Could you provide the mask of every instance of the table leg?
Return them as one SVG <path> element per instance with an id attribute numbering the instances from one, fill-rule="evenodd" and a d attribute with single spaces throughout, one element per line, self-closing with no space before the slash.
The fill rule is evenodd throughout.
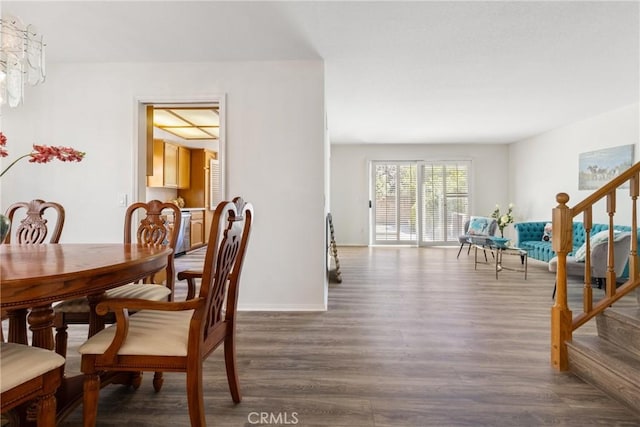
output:
<path id="1" fill-rule="evenodd" d="M 32 308 L 27 318 L 31 330 L 33 334 L 32 346 L 34 346 L 52 350 L 54 349 L 53 326 L 54 312 L 50 303 L 49 305 L 36 307 Z"/>
<path id="2" fill-rule="evenodd" d="M 27 329 L 26 324 L 26 319 L 28 311 L 27 309 L 19 309 L 15 310 L 7 311 L 7 316 L 9 319 L 8 342 L 17 343 L 21 344 L 28 345 Z"/>

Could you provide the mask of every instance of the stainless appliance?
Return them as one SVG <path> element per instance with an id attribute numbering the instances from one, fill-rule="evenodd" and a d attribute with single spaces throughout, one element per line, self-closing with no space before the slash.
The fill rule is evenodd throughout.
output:
<path id="1" fill-rule="evenodd" d="M 181 211 L 181 224 L 180 229 L 178 235 L 178 239 L 176 247 L 175 256 L 179 256 L 184 254 L 191 247 L 190 238 L 190 231 L 191 213 L 188 211 Z"/>

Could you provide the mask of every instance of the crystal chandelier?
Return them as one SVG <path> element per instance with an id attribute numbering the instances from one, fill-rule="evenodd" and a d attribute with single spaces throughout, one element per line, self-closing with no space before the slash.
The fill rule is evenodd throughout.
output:
<path id="1" fill-rule="evenodd" d="M 35 85 L 45 81 L 45 46 L 42 36 L 33 25 L 24 25 L 18 18 L 11 16 L 3 16 L 0 20 L 0 104 L 7 104 L 11 107 L 17 107 L 24 98 L 24 84 Z"/>

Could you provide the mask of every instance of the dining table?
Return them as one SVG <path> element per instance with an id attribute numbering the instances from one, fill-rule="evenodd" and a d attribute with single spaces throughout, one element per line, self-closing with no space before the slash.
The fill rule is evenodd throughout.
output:
<path id="1" fill-rule="evenodd" d="M 22 310 L 28 310 L 27 322 L 32 335 L 31 345 L 53 350 L 54 346 L 53 331 L 53 304 L 59 301 L 81 297 L 98 297 L 109 289 L 142 279 L 166 267 L 172 249 L 163 245 L 108 243 L 60 243 L 36 245 L 16 244 L 0 244 L 0 308 L 10 314 Z M 63 417 L 82 400 L 82 375 L 73 377 L 65 376 L 56 396 L 58 407 L 58 418 Z M 25 334 L 18 327 L 9 333 L 8 340 L 22 342 Z"/>

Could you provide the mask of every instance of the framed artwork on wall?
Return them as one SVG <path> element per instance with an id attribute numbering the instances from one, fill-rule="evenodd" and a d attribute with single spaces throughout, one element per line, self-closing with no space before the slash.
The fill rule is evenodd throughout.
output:
<path id="1" fill-rule="evenodd" d="M 634 145 L 631 144 L 582 153 L 579 154 L 579 190 L 594 190 L 599 188 L 632 166 L 634 161 Z M 628 188 L 628 182 L 621 187 Z"/>

